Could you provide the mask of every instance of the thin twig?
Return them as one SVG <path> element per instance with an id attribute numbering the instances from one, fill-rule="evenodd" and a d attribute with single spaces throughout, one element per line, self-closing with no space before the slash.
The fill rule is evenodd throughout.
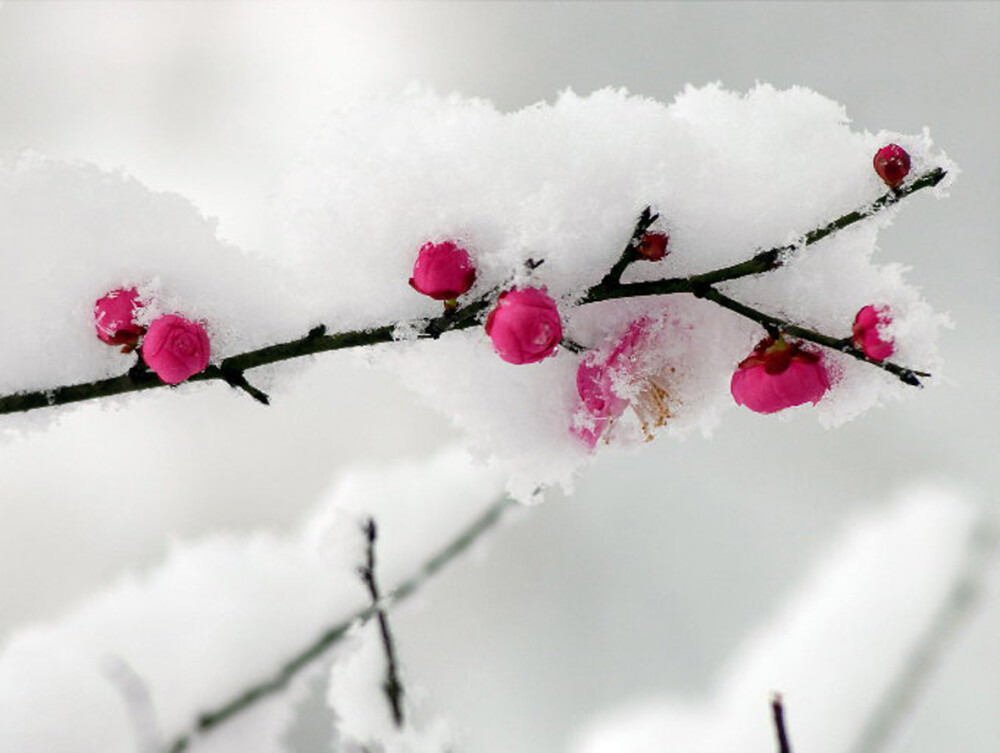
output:
<path id="1" fill-rule="evenodd" d="M 775 693 L 772 698 L 771 704 L 773 721 L 778 745 L 778 753 L 792 753 L 787 733 L 784 716 L 783 700 L 781 694 Z"/>
<path id="2" fill-rule="evenodd" d="M 356 625 L 365 623 L 376 614 L 377 607 L 373 604 L 325 630 L 311 643 L 288 659 L 274 674 L 242 691 L 213 709 L 200 713 L 188 730 L 179 734 L 165 750 L 169 753 L 182 753 L 199 737 L 209 733 L 215 728 L 252 707 L 259 701 L 284 690 L 293 678 L 337 643 Z M 384 600 L 394 605 L 412 595 L 418 588 L 495 526 L 508 508 L 515 503 L 509 498 L 503 497 L 495 502 L 460 534 L 426 562 L 418 571 L 391 591 Z"/>
<path id="3" fill-rule="evenodd" d="M 946 174 L 942 168 L 936 168 L 920 176 L 903 188 L 890 191 L 868 206 L 842 216 L 822 227 L 805 234 L 799 243 L 775 248 L 760 252 L 744 262 L 688 277 L 631 283 L 620 283 L 621 272 L 636 258 L 634 245 L 656 217 L 648 207 L 644 210 L 622 255 L 604 278 L 586 291 L 579 300 L 580 305 L 613 299 L 701 292 L 717 283 L 760 274 L 774 269 L 784 263 L 784 258 L 798 248 L 813 244 L 837 231 L 874 215 L 921 189 L 939 184 Z M 217 365 L 189 378 L 188 382 L 220 380 L 232 384 L 226 375 L 241 374 L 253 368 L 324 352 L 395 341 L 396 325 L 386 325 L 358 330 L 330 333 L 320 324 L 302 338 L 265 347 L 224 358 Z M 152 371 L 136 366 L 121 376 L 44 390 L 20 392 L 0 397 L 0 415 L 21 412 L 167 386 Z M 414 324 L 417 337 L 435 339 L 448 332 L 476 327 L 496 297 L 494 290 L 451 311 Z M 899 367 L 899 372 L 918 373 Z M 260 396 L 248 390 L 259 401 Z"/>
<path id="4" fill-rule="evenodd" d="M 404 724 L 402 701 L 404 692 L 399 676 L 398 663 L 395 646 L 385 609 L 383 608 L 375 571 L 376 564 L 375 551 L 375 544 L 377 537 L 377 527 L 373 518 L 369 518 L 363 528 L 366 538 L 366 564 L 359 568 L 359 573 L 369 592 L 377 619 L 382 643 L 386 658 L 386 676 L 383 684 L 383 688 L 389 703 L 395 725 L 401 729 Z"/>

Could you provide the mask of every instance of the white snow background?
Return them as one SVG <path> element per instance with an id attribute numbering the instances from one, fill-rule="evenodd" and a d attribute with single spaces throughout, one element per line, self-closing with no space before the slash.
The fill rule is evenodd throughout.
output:
<path id="1" fill-rule="evenodd" d="M 949 479 L 995 504 L 996 405 L 997 151 L 994 141 L 997 10 L 980 4 L 827 7 L 734 5 L 360 6 L 5 5 L 0 12 L 1 149 L 8 202 L 3 382 L 25 387 L 114 370 L 121 357 L 90 339 L 86 316 L 95 289 L 137 272 L 155 283 L 165 303 L 211 319 L 220 354 L 300 330 L 302 318 L 347 323 L 427 309 L 420 296 L 378 295 L 361 311 L 355 283 L 337 297 L 338 277 L 378 263 L 385 285 L 407 273 L 404 258 L 383 256 L 390 237 L 461 231 L 477 239 L 495 281 L 525 247 L 541 248 L 550 285 L 595 272 L 589 259 L 613 258 L 649 188 L 687 218 L 700 259 L 720 258 L 814 223 L 822 199 L 851 207 L 878 183 L 859 184 L 852 160 L 872 152 L 864 130 L 920 135 L 923 125 L 964 171 L 947 203 L 914 196 L 879 234 L 876 262 L 909 266 L 905 293 L 890 265 L 851 297 L 806 295 L 830 269 L 799 279 L 801 296 L 783 301 L 765 284 L 749 293 L 832 326 L 881 290 L 896 291 L 896 304 L 929 322 L 922 299 L 958 324 L 940 339 L 947 387 L 921 391 L 830 432 L 818 426 L 903 389 L 878 375 L 867 391 L 831 394 L 830 410 L 800 410 L 787 421 L 730 411 L 710 441 L 662 439 L 632 456 L 603 455 L 577 479 L 575 499 L 553 499 L 499 539 L 482 568 L 457 568 L 443 577 L 423 610 L 403 610 L 396 621 L 409 677 L 428 691 L 474 751 L 562 749 L 585 720 L 630 698 L 682 694 L 704 697 L 745 633 L 770 613 L 849 513 L 925 473 Z M 368 370 L 341 354 L 269 371 L 264 380 L 277 404 L 266 411 L 219 385 L 131 398 L 114 411 L 90 405 L 35 424 L 3 445 L 2 632 L 16 646 L 16 625 L 44 618 L 54 631 L 60 615 L 128 568 L 148 570 L 163 561 L 169 540 L 264 527 L 288 532 L 335 476 L 354 464 L 423 458 L 457 433 L 436 413 L 421 406 L 400 380 L 440 403 L 440 370 L 471 383 L 453 394 L 466 435 L 518 462 L 519 439 L 537 435 L 538 423 L 506 432 L 473 411 L 509 400 L 496 373 L 509 371 L 480 340 L 480 356 L 378 355 L 397 375 Z M 692 190 L 694 146 L 661 175 L 645 155 L 655 151 L 659 106 L 610 93 L 580 98 L 610 84 L 668 103 L 688 84 L 719 80 L 730 90 L 751 91 L 759 79 L 783 88 L 802 83 L 843 104 L 852 126 L 842 126 L 840 110 L 817 99 L 812 133 L 837 136 L 843 158 L 822 159 L 822 181 L 747 149 L 726 130 L 696 136 L 727 154 L 727 163 L 704 168 L 727 215 L 725 224 L 699 220 L 706 194 Z M 428 114 L 400 132 L 403 140 L 436 133 L 474 120 L 487 145 L 503 121 L 536 136 L 506 136 L 523 155 L 543 148 L 545 119 L 578 115 L 584 125 L 547 150 L 598 158 L 600 169 L 561 162 L 573 185 L 525 193 L 538 179 L 483 155 L 490 170 L 472 171 L 453 137 L 437 146 L 446 170 L 389 185 L 377 142 L 352 151 L 345 134 L 387 134 L 404 108 Z M 998 662 L 995 601 L 963 637 L 905 731 L 906 750 L 995 750 Z M 561 481 L 580 459 L 558 449 L 562 431 L 542 442 L 529 477 Z M 380 91 L 387 117 L 353 125 L 329 113 Z M 123 169 L 154 191 L 174 191 L 187 199 L 151 194 L 130 179 L 23 157 L 25 147 L 53 159 Z M 399 95 L 416 78 L 436 90 L 492 99 L 496 106 Z M 105 204 L 102 223 L 67 238 L 81 195 Z M 369 166 L 351 165 L 352 188 L 339 187 L 323 170 L 347 154 L 369 155 Z M 687 107 L 751 107 L 711 88 L 685 94 Z M 328 253 L 339 263 L 296 280 L 284 261 Z M 711 425 L 726 401 L 724 382 L 690 419 L 691 429 Z M 861 230 L 830 245 L 867 262 L 875 235 Z M 389 213 L 382 225 L 366 214 L 383 191 L 420 212 Z M 136 272 L 102 238 L 110 225 L 119 246 L 140 250 L 146 266 Z M 568 85 L 581 94 L 504 121 L 499 115 L 548 99 Z M 642 114 L 623 123 L 581 111 L 612 105 Z M 32 222 L 42 196 L 62 207 L 61 222 Z M 718 346 L 734 360 L 754 342 L 749 330 Z M 304 750 L 315 731 L 300 720 L 290 746 Z M 751 193 L 737 189 L 750 174 L 775 176 Z M 454 195 L 430 221 L 427 208 L 442 191 Z M 754 201 L 783 208 L 755 223 Z M 615 154 L 598 149 L 598 135 L 625 146 Z M 568 358 L 537 369 L 573 374 Z M 355 225 L 323 213 L 348 206 Z M 317 221 L 297 224 L 290 201 Z M 673 254 L 667 261 L 679 273 L 692 260 Z M 755 118 L 757 133 L 775 135 L 774 124 Z M 584 206 L 582 222 L 558 208 Z M 449 184 L 456 173 L 487 182 Z M 520 405 L 503 416 L 539 416 Z M 219 219 L 219 237 L 198 211 Z M 942 526 L 937 550 L 954 544 Z M 26 669 L 44 684 L 44 664 Z M 595 255 L 569 261 L 568 248 Z M 234 246 L 257 255 L 248 266 Z M 517 207 L 496 202 L 523 194 Z"/>

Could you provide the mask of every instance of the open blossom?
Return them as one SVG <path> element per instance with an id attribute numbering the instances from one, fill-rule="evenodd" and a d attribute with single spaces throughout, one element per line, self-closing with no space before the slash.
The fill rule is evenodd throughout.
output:
<path id="1" fill-rule="evenodd" d="M 592 350 L 581 360 L 576 379 L 581 405 L 570 431 L 592 448 L 631 406 L 638 416 L 647 439 L 652 439 L 652 429 L 664 425 L 670 415 L 667 390 L 659 374 L 647 368 L 643 355 L 649 346 L 653 325 L 652 320 L 644 317 L 631 323 L 625 333 L 606 355 Z"/>
<path id="2" fill-rule="evenodd" d="M 885 337 L 878 331 L 892 322 L 892 318 L 887 307 L 883 306 L 878 307 L 869 305 L 858 311 L 853 324 L 853 342 L 855 346 L 863 351 L 865 355 L 875 361 L 881 361 L 892 355 L 894 351 L 894 346 L 891 338 Z"/>
<path id="3" fill-rule="evenodd" d="M 809 402 L 815 404 L 819 401 L 830 387 L 829 375 L 819 352 L 805 349 L 799 343 L 788 343 L 782 336 L 776 339 L 769 337 L 759 342 L 751 354 L 739 364 L 731 379 L 731 392 L 736 402 L 756 412 L 768 414 Z"/>
<path id="4" fill-rule="evenodd" d="M 165 315 L 154 320 L 150 326 L 142 345 L 141 354 L 146 364 L 167 384 L 177 384 L 202 371 L 207 367 L 210 356 L 210 345 L 207 333 L 203 325 L 176 315 Z"/>
<path id="5" fill-rule="evenodd" d="M 910 171 L 911 161 L 909 154 L 903 148 L 896 144 L 889 144 L 879 149 L 873 159 L 873 166 L 876 172 L 890 188 L 895 188 L 900 185 Z"/>
<path id="6" fill-rule="evenodd" d="M 562 323 L 555 302 L 543 288 L 529 288 L 507 290 L 498 297 L 496 305 L 487 318 L 485 328 L 497 353 L 504 361 L 514 364 L 524 364 L 538 362 L 553 354 L 562 338 Z"/>
<path id="7" fill-rule="evenodd" d="M 438 243 L 426 243 L 419 251 L 409 283 L 417 291 L 438 300 L 454 300 L 471 288 L 476 278 L 476 270 L 467 251 L 450 240 Z"/>
<path id="8" fill-rule="evenodd" d="M 124 289 L 120 288 L 111 291 L 95 301 L 94 314 L 94 322 L 98 338 L 109 345 L 134 346 L 145 330 L 135 322 L 136 310 L 142 307 L 136 288 Z"/>

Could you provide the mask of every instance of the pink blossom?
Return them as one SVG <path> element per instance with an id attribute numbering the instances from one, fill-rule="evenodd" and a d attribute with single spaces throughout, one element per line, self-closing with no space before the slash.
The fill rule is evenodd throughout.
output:
<path id="1" fill-rule="evenodd" d="M 797 343 L 790 343 L 780 337 L 776 340 L 769 337 L 761 341 L 750 355 L 739 364 L 731 379 L 731 392 L 736 402 L 755 412 L 768 414 L 809 402 L 816 404 L 830 387 L 829 376 L 820 353 L 812 350 L 807 350 Z"/>
<path id="2" fill-rule="evenodd" d="M 911 163 L 910 156 L 903 148 L 896 144 L 889 144 L 879 149 L 873 159 L 873 166 L 876 172 L 890 188 L 895 188 L 901 184 L 910 170 Z"/>
<path id="3" fill-rule="evenodd" d="M 164 315 L 153 321 L 142 344 L 141 355 L 146 364 L 167 384 L 177 384 L 202 371 L 207 367 L 210 356 L 210 347 L 208 335 L 203 325 L 175 315 Z"/>
<path id="4" fill-rule="evenodd" d="M 856 347 L 862 350 L 867 357 L 875 361 L 881 361 L 892 355 L 894 351 L 894 346 L 891 338 L 887 339 L 880 334 L 879 330 L 892 322 L 892 318 L 887 307 L 883 306 L 878 307 L 867 305 L 857 312 L 853 325 L 853 342 Z"/>
<path id="5" fill-rule="evenodd" d="M 595 350 L 586 354 L 578 367 L 576 381 L 581 404 L 577 421 L 571 428 L 572 433 L 593 448 L 630 405 L 636 410 L 648 439 L 652 437 L 648 427 L 662 425 L 670 414 L 666 404 L 667 392 L 655 375 L 643 373 L 640 355 L 647 345 L 652 325 L 651 319 L 644 317 L 633 322 L 606 356 Z M 629 391 L 629 382 L 635 387 L 631 402 L 621 393 Z"/>
<path id="6" fill-rule="evenodd" d="M 476 271 L 467 251 L 450 240 L 438 243 L 426 243 L 419 251 L 409 283 L 417 291 L 438 300 L 454 300 L 469 290 L 475 281 Z"/>
<path id="7" fill-rule="evenodd" d="M 124 345 L 130 350 L 146 329 L 135 323 L 136 310 L 142 307 L 136 288 L 123 289 L 119 288 L 109 292 L 95 302 L 94 311 L 95 328 L 99 339 L 110 345 Z"/>
<path id="8" fill-rule="evenodd" d="M 485 328 L 493 343 L 494 349 L 503 360 L 513 364 L 522 364 L 538 362 L 553 354 L 562 338 L 562 325 L 555 301 L 549 296 L 544 288 L 529 288 L 507 290 L 498 297 L 496 306 L 486 319 Z"/>

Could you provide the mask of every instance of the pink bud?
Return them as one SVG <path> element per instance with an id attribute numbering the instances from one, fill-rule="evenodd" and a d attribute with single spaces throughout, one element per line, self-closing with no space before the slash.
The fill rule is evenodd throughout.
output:
<path id="1" fill-rule="evenodd" d="M 874 156 L 873 165 L 876 172 L 890 188 L 895 188 L 900 185 L 910 170 L 911 162 L 909 154 L 901 147 L 896 144 L 889 144 L 879 149 Z"/>
<path id="2" fill-rule="evenodd" d="M 141 355 L 146 364 L 167 384 L 177 384 L 202 371 L 207 367 L 210 356 L 210 345 L 207 333 L 203 325 L 175 315 L 164 315 L 153 321 L 142 344 Z"/>
<path id="3" fill-rule="evenodd" d="M 417 291 L 438 300 L 453 300 L 468 291 L 472 286 L 476 277 L 476 271 L 467 251 L 449 240 L 439 243 L 426 243 L 419 251 L 409 283 Z"/>
<path id="4" fill-rule="evenodd" d="M 816 404 L 830 387 L 829 376 L 819 352 L 805 349 L 797 343 L 789 343 L 780 337 L 776 340 L 769 337 L 760 342 L 749 356 L 740 363 L 731 380 L 731 392 L 736 402 L 755 412 L 768 414 L 809 402 Z"/>
<path id="5" fill-rule="evenodd" d="M 94 312 L 95 326 L 98 338 L 109 345 L 120 345 L 133 346 L 145 330 L 135 323 L 135 314 L 137 309 L 142 307 L 135 288 L 124 289 L 120 288 L 111 291 L 95 302 Z"/>
<path id="6" fill-rule="evenodd" d="M 668 254 L 667 247 L 669 240 L 669 236 L 663 233 L 653 232 L 644 234 L 636 250 L 639 255 L 650 261 L 658 261 L 664 258 Z"/>
<path id="7" fill-rule="evenodd" d="M 495 351 L 505 361 L 515 364 L 534 363 L 552 355 L 562 338 L 562 325 L 555 301 L 547 295 L 545 288 L 525 288 L 506 291 L 498 297 L 496 306 L 486 320 L 485 328 L 493 343 Z"/>
<path id="8" fill-rule="evenodd" d="M 864 352 L 867 357 L 875 361 L 881 361 L 892 355 L 894 351 L 894 346 L 891 339 L 886 339 L 880 334 L 879 329 L 890 324 L 892 320 L 888 307 L 882 306 L 878 307 L 867 305 L 857 312 L 853 325 L 853 342 L 856 347 Z"/>

